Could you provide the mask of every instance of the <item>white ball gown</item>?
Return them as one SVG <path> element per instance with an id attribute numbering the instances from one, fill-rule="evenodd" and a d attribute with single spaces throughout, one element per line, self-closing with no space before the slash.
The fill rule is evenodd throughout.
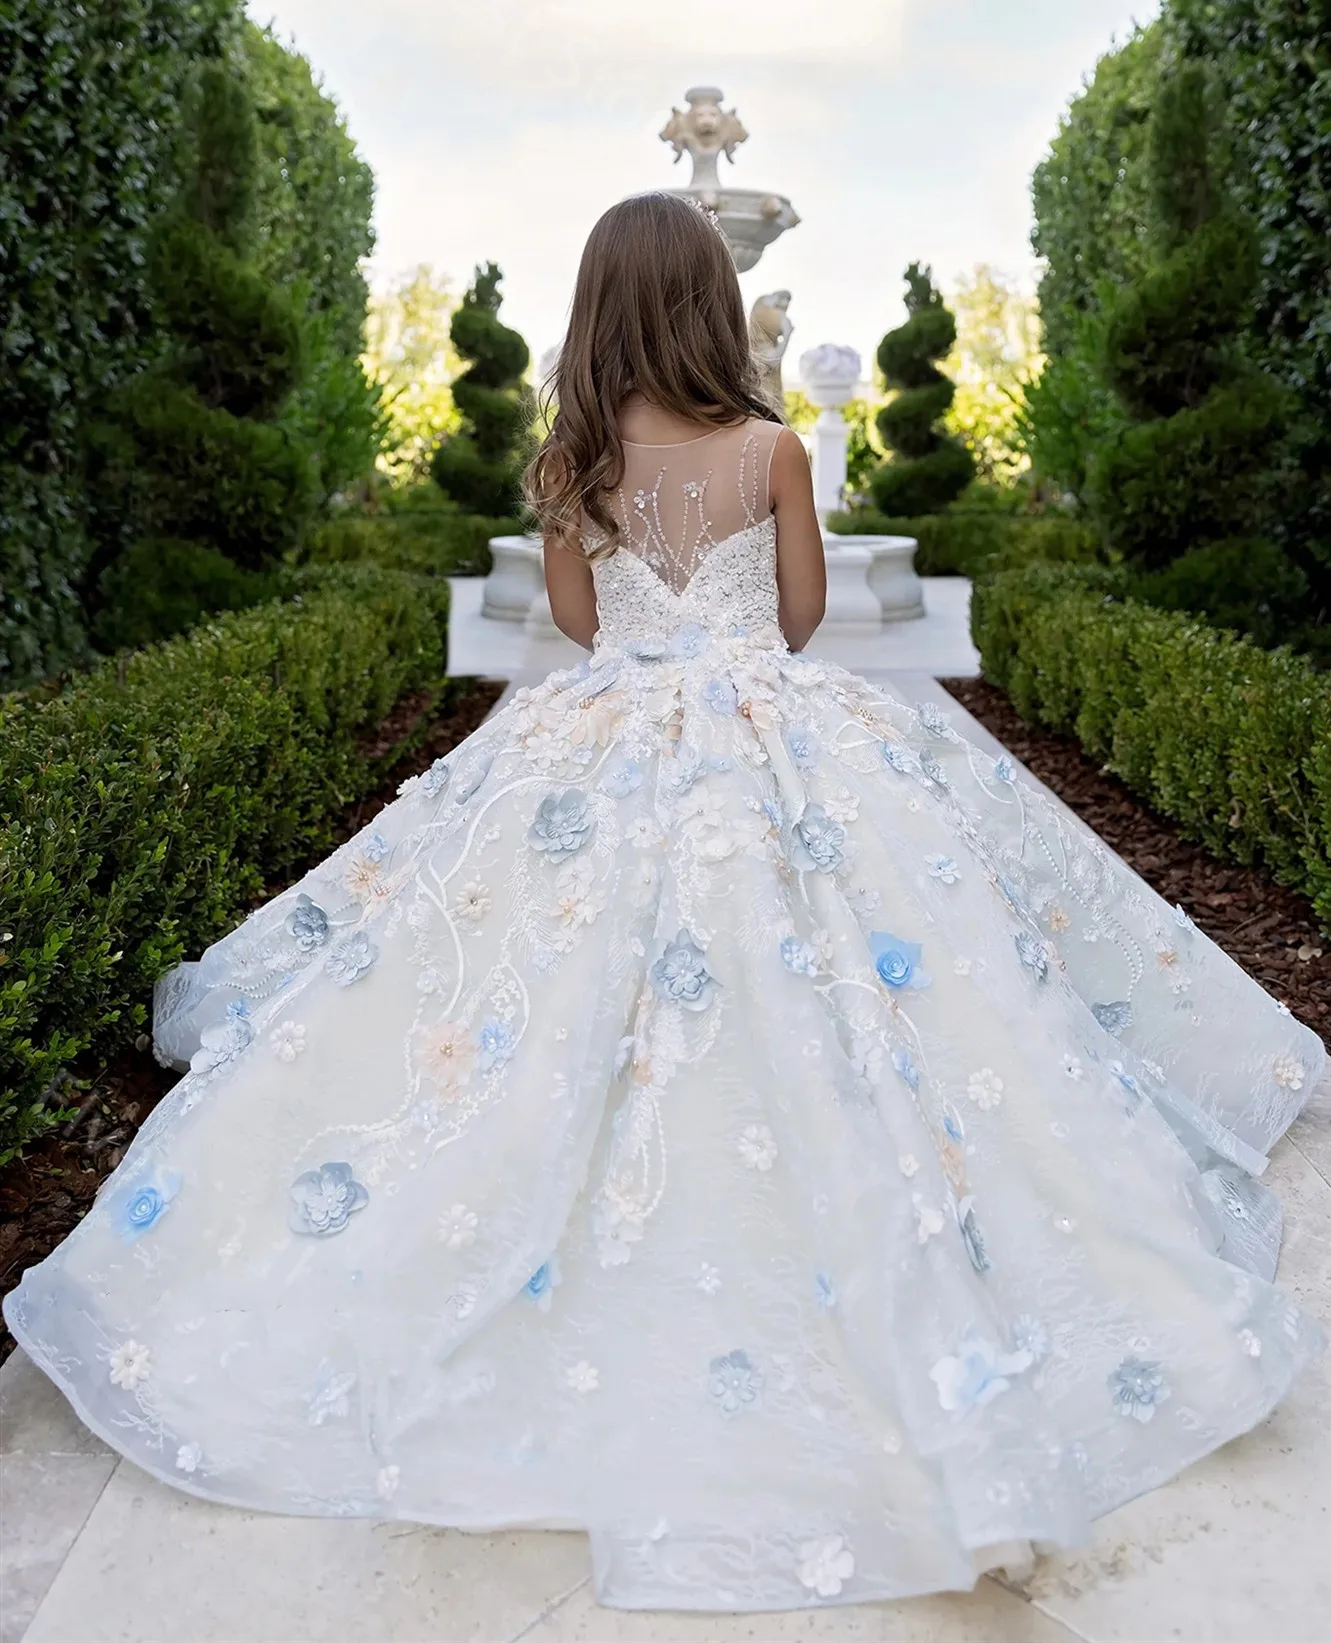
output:
<path id="1" fill-rule="evenodd" d="M 1324 1075 L 1324 1047 L 1192 924 L 1019 778 L 957 735 L 945 717 L 788 649 L 779 634 L 767 468 L 776 428 L 758 422 L 675 447 L 628 447 L 621 549 L 594 566 L 602 628 L 591 660 L 518 696 L 324 863 L 159 988 L 158 1053 L 191 1069 L 152 1116 L 81 1226 L 5 1303 L 10 1329 L 96 1432 L 149 1473 L 206 1499 L 278 1512 L 586 1529 L 601 1602 L 626 1607 L 756 1610 L 851 1602 L 967 1587 L 1014 1542 L 1066 1547 L 1103 1514 L 1264 1419 L 1319 1343 L 1316 1327 L 1273 1287 L 1281 1214 L 1258 1178 L 1268 1151 Z"/>

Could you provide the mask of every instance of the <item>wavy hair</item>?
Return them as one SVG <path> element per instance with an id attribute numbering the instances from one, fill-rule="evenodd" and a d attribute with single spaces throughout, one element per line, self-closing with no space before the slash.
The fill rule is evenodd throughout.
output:
<path id="1" fill-rule="evenodd" d="M 589 236 L 580 263 L 566 335 L 555 370 L 542 395 L 546 412 L 556 406 L 549 433 L 525 473 L 523 492 L 542 533 L 579 545 L 594 559 L 614 551 L 619 537 L 609 500 L 624 473 L 624 451 L 616 419 L 633 393 L 675 416 L 720 428 L 753 418 L 779 422 L 779 414 L 761 391 L 733 257 L 713 217 L 686 197 L 653 191 L 626 199 L 603 213 Z"/>

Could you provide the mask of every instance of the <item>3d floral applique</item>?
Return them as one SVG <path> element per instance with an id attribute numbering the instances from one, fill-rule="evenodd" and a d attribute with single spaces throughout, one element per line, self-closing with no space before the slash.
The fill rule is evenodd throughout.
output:
<path id="1" fill-rule="evenodd" d="M 651 967 L 649 977 L 652 987 L 664 999 L 690 1012 L 700 1012 L 709 1008 L 713 1001 L 718 984 L 708 967 L 702 950 L 687 929 L 681 929 L 674 940 L 667 942 L 661 955 Z"/>
<path id="2" fill-rule="evenodd" d="M 599 1389 L 600 1383 L 598 1369 L 586 1360 L 582 1360 L 567 1371 L 566 1380 L 569 1387 L 581 1395 L 588 1395 Z"/>
<path id="3" fill-rule="evenodd" d="M 853 1576 L 855 1567 L 854 1557 L 848 1542 L 839 1534 L 805 1542 L 800 1546 L 797 1574 L 801 1584 L 819 1597 L 830 1598 L 840 1595 L 845 1582 Z"/>
<path id="4" fill-rule="evenodd" d="M 476 1213 L 462 1204 L 455 1204 L 440 1218 L 439 1234 L 446 1247 L 451 1250 L 459 1250 L 472 1244 L 475 1240 L 479 1219 Z"/>
<path id="5" fill-rule="evenodd" d="M 1302 1062 L 1289 1055 L 1280 1055 L 1273 1063 L 1272 1075 L 1275 1082 L 1279 1087 L 1296 1091 L 1302 1090 L 1305 1079 L 1305 1068 Z"/>
<path id="6" fill-rule="evenodd" d="M 846 832 L 844 827 L 831 819 L 821 804 L 808 803 L 793 827 L 789 853 L 791 864 L 799 872 L 831 873 L 839 866 L 845 854 Z"/>
<path id="7" fill-rule="evenodd" d="M 720 1269 L 705 1262 L 700 1266 L 696 1286 L 703 1294 L 710 1296 L 716 1294 L 722 1286 Z"/>
<path id="8" fill-rule="evenodd" d="M 543 854 L 552 862 L 561 862 L 576 854 L 589 843 L 595 830 L 595 822 L 586 795 L 576 788 L 549 794 L 541 801 L 528 832 L 528 839 L 533 849 Z"/>
<path id="9" fill-rule="evenodd" d="M 932 978 L 921 966 L 922 946 L 886 932 L 874 931 L 868 937 L 869 950 L 879 979 L 888 987 L 894 989 L 922 989 L 930 985 Z"/>
<path id="10" fill-rule="evenodd" d="M 970 1101 L 983 1111 L 992 1111 L 1001 1103 L 1004 1087 L 1004 1081 L 992 1068 L 985 1067 L 971 1074 L 967 1086 L 967 1094 Z"/>
<path id="11" fill-rule="evenodd" d="M 465 923 L 473 925 L 479 924 L 492 905 L 492 898 L 488 887 L 478 880 L 473 880 L 461 886 L 453 906 L 454 915 Z"/>
<path id="12" fill-rule="evenodd" d="M 149 1347 L 130 1338 L 114 1348 L 109 1356 L 109 1380 L 115 1385 L 129 1391 L 135 1391 L 150 1378 L 152 1369 L 152 1356 Z"/>
<path id="13" fill-rule="evenodd" d="M 490 1073 L 505 1065 L 515 1053 L 517 1041 L 513 1028 L 505 1021 L 491 1018 L 482 1023 L 476 1034 L 476 1067 L 483 1073 Z"/>
<path id="14" fill-rule="evenodd" d="M 554 1297 L 553 1292 L 563 1280 L 558 1257 L 552 1256 L 532 1274 L 524 1287 L 524 1295 L 540 1312 L 547 1313 L 551 1310 Z"/>
<path id="15" fill-rule="evenodd" d="M 307 1046 L 306 1028 L 292 1019 L 281 1023 L 269 1033 L 269 1044 L 276 1058 L 285 1064 L 291 1064 L 304 1052 Z"/>
<path id="16" fill-rule="evenodd" d="M 960 881 L 961 871 L 956 861 L 947 855 L 932 854 L 925 858 L 931 876 L 947 886 L 953 886 Z"/>
<path id="17" fill-rule="evenodd" d="M 760 1173 L 769 1173 L 778 1155 L 778 1147 L 771 1129 L 764 1125 L 749 1125 L 741 1134 L 738 1145 L 739 1154 L 747 1166 Z"/>
<path id="18" fill-rule="evenodd" d="M 378 958 L 378 948 L 364 931 L 355 931 L 332 948 L 325 962 L 325 970 L 339 986 L 348 987 L 354 984 L 371 970 Z"/>
<path id="19" fill-rule="evenodd" d="M 168 1209 L 181 1187 L 182 1177 L 178 1172 L 154 1170 L 117 1194 L 112 1207 L 112 1213 L 117 1230 L 123 1241 L 133 1243 L 154 1227 Z"/>
<path id="20" fill-rule="evenodd" d="M 351 1167 L 343 1162 L 330 1162 L 297 1175 L 290 1189 L 292 1204 L 289 1221 L 292 1230 L 305 1236 L 328 1237 L 344 1231 L 352 1215 L 363 1209 L 370 1199 L 367 1189 L 353 1177 Z"/>
<path id="21" fill-rule="evenodd" d="M 418 1031 L 415 1047 L 415 1062 L 426 1077 L 438 1085 L 445 1099 L 453 1099 L 470 1080 L 477 1063 L 478 1045 L 470 1030 L 459 1022 L 443 1020 Z"/>
<path id="22" fill-rule="evenodd" d="M 760 1400 L 764 1379 L 745 1350 L 737 1349 L 729 1353 L 713 1358 L 709 1366 L 709 1391 L 720 1412 L 727 1417 L 732 1418 L 756 1406 Z"/>
<path id="23" fill-rule="evenodd" d="M 1152 1421 L 1159 1405 L 1170 1398 L 1171 1390 L 1159 1363 L 1142 1359 L 1134 1355 L 1124 1358 L 1108 1378 L 1108 1385 L 1114 1405 L 1120 1414 L 1144 1424 Z"/>
<path id="24" fill-rule="evenodd" d="M 1028 1349 L 1006 1353 L 993 1341 L 973 1328 L 967 1330 L 956 1353 L 944 1356 L 935 1362 L 929 1373 L 936 1387 L 940 1405 L 945 1411 L 963 1415 L 992 1401 L 1011 1387 L 1013 1377 L 1031 1367 L 1032 1359 Z"/>
<path id="25" fill-rule="evenodd" d="M 296 904 L 287 921 L 287 928 L 300 952 L 307 954 L 315 951 L 326 944 L 330 935 L 330 919 L 324 908 L 312 900 L 308 894 L 302 893 L 297 896 Z"/>
<path id="26" fill-rule="evenodd" d="M 177 1469 L 187 1474 L 192 1474 L 197 1471 L 202 1459 L 202 1446 L 195 1441 L 178 1446 L 175 1463 Z"/>

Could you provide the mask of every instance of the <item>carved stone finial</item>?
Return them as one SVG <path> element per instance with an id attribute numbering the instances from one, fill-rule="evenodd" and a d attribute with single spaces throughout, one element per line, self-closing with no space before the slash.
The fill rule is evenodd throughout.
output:
<path id="1" fill-rule="evenodd" d="M 685 91 L 687 111 L 675 108 L 660 135 L 662 140 L 674 146 L 676 163 L 686 151 L 691 157 L 693 170 L 690 185 L 693 189 L 717 189 L 720 185 L 717 168 L 718 156 L 722 153 L 733 162 L 735 148 L 749 136 L 735 111 L 721 109 L 722 91 L 717 87 L 698 86 Z"/>

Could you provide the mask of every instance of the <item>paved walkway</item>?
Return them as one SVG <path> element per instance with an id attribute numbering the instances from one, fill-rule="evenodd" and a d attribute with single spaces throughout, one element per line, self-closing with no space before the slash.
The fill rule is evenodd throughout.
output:
<path id="1" fill-rule="evenodd" d="M 629 1614 L 600 1610 L 591 1596 L 586 1541 L 574 1533 L 474 1535 L 394 1524 L 279 1518 L 217 1507 L 177 1494 L 117 1457 L 82 1428 L 43 1376 L 17 1353 L 0 1371 L 0 1643 L 412 1643 L 972 1643 L 1323 1643 L 1331 1630 L 1331 1364 L 1315 1366 L 1272 1420 L 1167 1486 L 1107 1517 L 1081 1555 L 1046 1560 L 1019 1589 L 983 1579 L 973 1594 L 828 1610 L 742 1617 Z M 1287 1291 L 1331 1328 L 1331 1112 L 1304 1117 L 1276 1151 L 1267 1179 L 1285 1201 L 1287 1229 L 1279 1277 Z M 932 676 L 974 671 L 965 628 L 965 583 L 927 583 L 932 616 L 834 658 L 887 681 L 909 701 L 940 700 L 963 732 L 993 750 L 994 740 L 940 690 Z M 513 631 L 479 620 L 477 584 L 460 584 L 452 666 L 509 677 L 561 663 L 561 647 L 545 662 Z"/>

